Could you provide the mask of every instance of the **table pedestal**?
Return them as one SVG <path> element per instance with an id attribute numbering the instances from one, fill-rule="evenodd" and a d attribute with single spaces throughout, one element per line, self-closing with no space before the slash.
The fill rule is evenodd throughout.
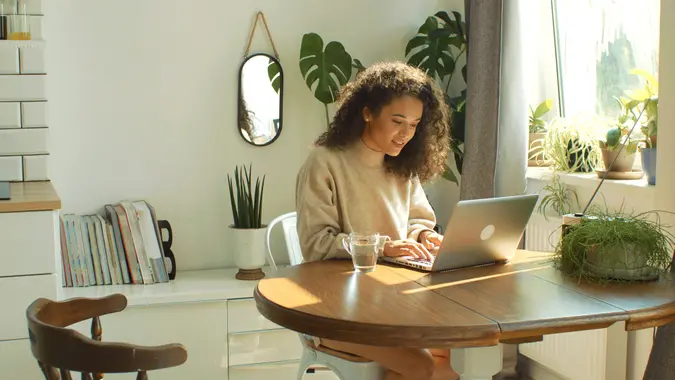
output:
<path id="1" fill-rule="evenodd" d="M 494 375 L 496 375 L 502 370 L 502 346 L 498 344 L 495 346 L 455 349 L 451 349 L 451 363 L 453 370 L 460 375 L 460 380 L 492 380 Z"/>

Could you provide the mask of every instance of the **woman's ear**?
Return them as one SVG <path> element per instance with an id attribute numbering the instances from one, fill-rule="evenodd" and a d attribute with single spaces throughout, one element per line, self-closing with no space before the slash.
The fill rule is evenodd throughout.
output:
<path id="1" fill-rule="evenodd" d="M 368 108 L 369 107 L 364 107 L 362 112 L 363 118 L 365 123 L 369 122 L 372 117 L 372 114 Z"/>

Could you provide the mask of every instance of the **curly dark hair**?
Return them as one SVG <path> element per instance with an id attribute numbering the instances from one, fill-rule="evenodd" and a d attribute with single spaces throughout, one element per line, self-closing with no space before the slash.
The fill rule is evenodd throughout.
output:
<path id="1" fill-rule="evenodd" d="M 358 74 L 355 79 L 341 88 L 336 104 L 338 108 L 330 127 L 316 141 L 316 145 L 332 148 L 343 148 L 360 139 L 365 127 L 362 111 L 366 107 L 376 115 L 395 98 L 405 95 L 414 96 L 423 102 L 423 114 L 412 139 L 407 143 L 398 156 L 385 156 L 385 165 L 389 172 L 407 178 L 418 177 L 421 182 L 426 182 L 443 173 L 446 166 L 450 140 L 449 109 L 445 101 L 444 94 L 433 79 L 420 69 L 402 62 L 393 61 L 374 64 Z"/>

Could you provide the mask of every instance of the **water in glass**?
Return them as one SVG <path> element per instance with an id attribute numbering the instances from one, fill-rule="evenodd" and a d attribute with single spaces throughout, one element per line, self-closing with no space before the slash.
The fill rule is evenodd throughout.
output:
<path id="1" fill-rule="evenodd" d="M 360 234 L 352 233 L 342 241 L 345 248 L 351 255 L 354 267 L 357 272 L 370 272 L 375 269 L 379 251 L 385 239 L 385 237 L 378 234 Z"/>

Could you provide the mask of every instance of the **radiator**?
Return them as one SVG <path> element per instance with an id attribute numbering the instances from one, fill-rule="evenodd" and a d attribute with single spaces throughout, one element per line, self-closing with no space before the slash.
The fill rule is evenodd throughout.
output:
<path id="1" fill-rule="evenodd" d="M 626 380 L 626 372 L 627 335 L 623 328 L 623 323 L 618 323 L 607 329 L 557 334 L 544 336 L 543 341 L 534 343 L 522 344 L 519 348 L 520 353 L 542 365 L 562 379 L 575 380 Z M 562 218 L 549 216 L 548 220 L 538 213 L 533 213 L 525 233 L 525 248 L 529 250 L 552 252 L 559 241 Z"/>

